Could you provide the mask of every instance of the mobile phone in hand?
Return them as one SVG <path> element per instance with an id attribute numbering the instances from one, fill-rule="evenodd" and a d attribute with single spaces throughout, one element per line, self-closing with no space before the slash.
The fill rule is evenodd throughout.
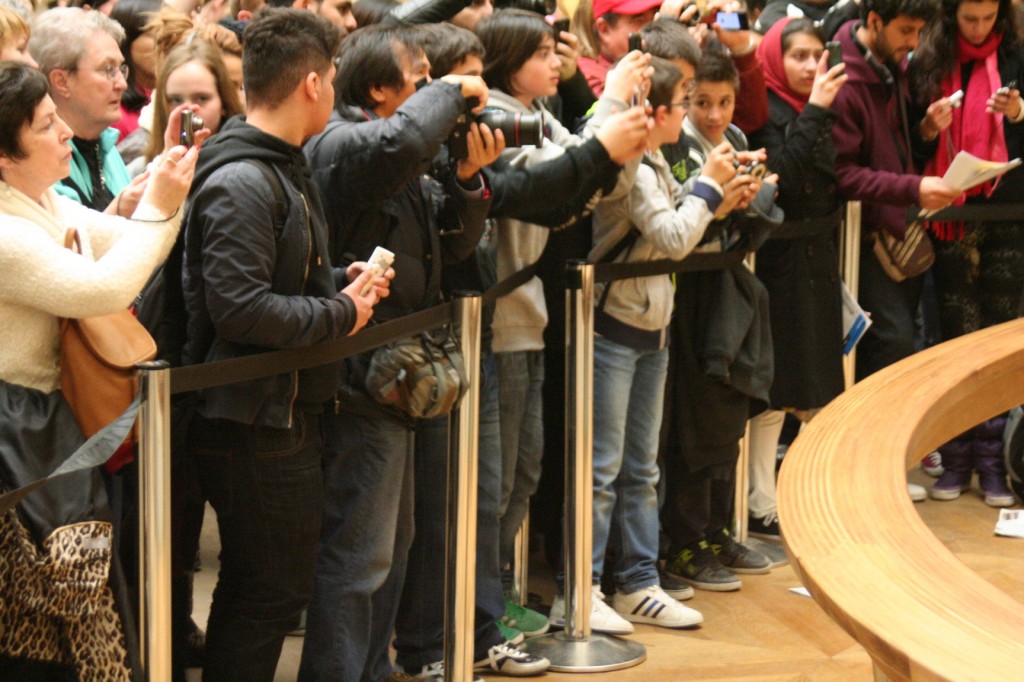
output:
<path id="1" fill-rule="evenodd" d="M 552 24 L 556 41 L 560 39 L 561 32 L 570 32 L 570 19 L 566 18 L 555 20 Z"/>
<path id="2" fill-rule="evenodd" d="M 842 50 L 841 42 L 836 41 L 827 41 L 825 44 L 825 48 L 828 52 L 827 66 L 830 70 L 835 66 L 843 63 Z"/>
<path id="3" fill-rule="evenodd" d="M 720 11 L 716 14 L 715 22 L 721 26 L 723 30 L 730 31 L 734 31 L 749 30 L 749 24 L 746 12 L 729 12 Z"/>

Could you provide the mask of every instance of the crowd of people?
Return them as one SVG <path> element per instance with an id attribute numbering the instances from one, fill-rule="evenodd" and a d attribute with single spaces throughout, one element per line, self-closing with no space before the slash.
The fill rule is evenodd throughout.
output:
<path id="1" fill-rule="evenodd" d="M 561 566 L 549 614 L 528 607 L 514 580 L 515 538 L 532 506 L 546 546 L 558 548 L 562 509 L 548 488 L 561 486 L 563 370 L 564 261 L 634 263 L 720 253 L 720 268 L 603 282 L 595 292 L 592 576 L 591 629 L 629 636 L 637 623 L 682 630 L 703 623 L 695 591 L 738 591 L 742 575 L 770 572 L 778 556 L 733 537 L 739 444 L 750 423 L 750 535 L 779 542 L 774 482 L 784 424 L 807 422 L 844 389 L 839 230 L 845 200 L 863 205 L 858 301 L 873 322 L 856 350 L 859 380 L 928 345 L 1018 317 L 1024 303 L 1024 219 L 1014 217 L 1024 180 L 1021 168 L 963 192 L 942 179 L 958 151 L 1002 163 L 1024 152 L 1024 53 L 1011 0 L 769 0 L 767 4 L 678 0 L 578 0 L 567 31 L 554 14 L 455 0 L 398 3 L 387 0 L 109 0 L 97 6 L 36 7 L 28 0 L 0 1 L 0 471 L 0 489 L 13 490 L 46 476 L 86 440 L 60 390 L 60 319 L 103 315 L 133 306 L 172 366 L 201 364 L 340 339 L 376 322 L 395 320 L 529 270 L 525 282 L 485 309 L 480 381 L 474 659 L 478 671 L 511 676 L 539 676 L 550 664 L 519 645 L 567 621 Z M 371 388 L 379 357 L 370 352 L 330 365 L 205 389 L 174 399 L 172 435 L 172 603 L 174 679 L 199 666 L 208 682 L 272 680 L 288 633 L 304 634 L 299 681 L 443 680 L 448 416 L 415 417 Z M 0 678 L 129 680 L 137 673 L 136 474 L 132 446 L 123 444 L 107 465 L 58 478 L 0 517 Z M 1014 505 L 1001 457 L 1005 414 L 972 428 L 927 457 L 934 500 L 954 500 L 977 479 L 987 505 Z M 936 259 L 928 272 L 898 278 L 876 258 L 880 244 L 906 239 L 910 215 L 953 206 L 1010 207 L 999 220 L 925 221 Z M 206 505 L 216 511 L 221 565 L 205 632 L 192 619 L 192 582 Z M 367 264 L 376 246 L 393 252 L 390 268 Z M 162 297 L 157 320 L 145 306 L 153 291 Z M 741 12 L 751 26 L 726 22 L 721 12 Z M 79 251 L 65 247 L 70 227 L 80 235 Z"/>

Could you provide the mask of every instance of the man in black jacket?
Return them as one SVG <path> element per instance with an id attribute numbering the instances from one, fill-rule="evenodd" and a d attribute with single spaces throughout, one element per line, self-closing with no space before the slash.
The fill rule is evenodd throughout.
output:
<path id="1" fill-rule="evenodd" d="M 184 291 L 189 325 L 183 361 L 197 363 L 245 356 L 272 349 L 299 348 L 350 334 L 367 323 L 377 301 L 388 293 L 388 276 L 374 279 L 363 263 L 353 263 L 345 270 L 333 269 L 327 251 L 327 233 L 319 196 L 299 147 L 324 126 L 333 107 L 337 31 L 325 20 L 305 11 L 268 10 L 247 27 L 243 69 L 248 102 L 248 119 L 231 119 L 204 148 L 197 171 L 185 235 Z M 334 392 L 336 371 L 323 367 L 202 390 L 188 439 L 199 464 L 204 491 L 216 511 L 221 537 L 221 569 L 209 619 L 204 680 L 272 681 L 284 636 L 295 624 L 310 595 L 324 496 L 320 456 L 320 405 Z"/>
<path id="2" fill-rule="evenodd" d="M 378 244 L 395 253 L 393 294 L 377 313 L 380 320 L 397 318 L 442 302 L 442 269 L 471 256 L 481 236 L 491 196 L 478 170 L 501 151 L 496 147 L 470 155 L 441 176 L 428 174 L 432 162 L 472 96 L 483 106 L 488 90 L 480 78 L 448 78 L 430 83 L 427 61 L 408 27 L 371 26 L 352 34 L 343 45 L 337 85 L 339 103 L 325 131 L 307 144 L 305 152 L 325 198 L 332 254 L 340 264 L 366 258 Z M 419 461 L 426 442 L 415 420 L 393 408 L 378 405 L 363 389 L 364 357 L 347 363 L 348 375 L 339 381 L 334 413 L 326 415 L 324 469 L 328 496 L 299 679 L 345 682 L 382 678 L 391 672 L 388 651 L 413 534 L 413 443 Z M 493 623 L 494 639 L 486 647 L 504 642 Z"/>

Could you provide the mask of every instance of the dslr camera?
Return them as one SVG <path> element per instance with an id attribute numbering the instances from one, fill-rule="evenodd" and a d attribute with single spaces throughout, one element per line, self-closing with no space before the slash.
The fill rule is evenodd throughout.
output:
<path id="1" fill-rule="evenodd" d="M 455 126 L 449 136 L 447 143 L 451 157 L 455 159 L 465 158 L 468 154 L 467 137 L 472 123 L 485 124 L 493 131 L 502 130 L 507 147 L 520 147 L 528 145 L 542 146 L 544 138 L 543 124 L 541 113 L 525 114 L 494 109 L 485 109 L 477 115 L 470 110 L 479 103 L 474 97 L 466 101 L 465 111 L 457 118 Z"/>

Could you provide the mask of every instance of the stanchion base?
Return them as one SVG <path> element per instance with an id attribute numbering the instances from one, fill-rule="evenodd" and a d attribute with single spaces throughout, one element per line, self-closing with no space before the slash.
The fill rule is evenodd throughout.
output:
<path id="1" fill-rule="evenodd" d="M 646 650 L 642 644 L 608 635 L 593 633 L 585 640 L 571 640 L 563 631 L 538 637 L 528 639 L 519 647 L 531 654 L 547 658 L 551 664 L 549 670 L 556 672 L 583 673 L 611 671 L 635 666 L 646 660 Z"/>

